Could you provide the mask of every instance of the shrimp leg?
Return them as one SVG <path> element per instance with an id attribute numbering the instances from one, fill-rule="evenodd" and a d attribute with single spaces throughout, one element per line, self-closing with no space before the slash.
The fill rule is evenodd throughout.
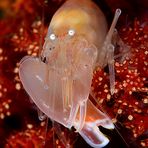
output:
<path id="1" fill-rule="evenodd" d="M 104 67 L 107 63 L 109 67 L 110 81 L 110 91 L 113 96 L 115 89 L 115 79 L 114 64 L 114 45 L 112 43 L 112 38 L 114 34 L 115 27 L 118 19 L 121 13 L 121 10 L 119 9 L 117 9 L 115 13 L 115 15 L 112 23 L 108 33 L 104 42 L 104 44 L 100 53 L 98 57 L 98 59 L 97 63 L 100 67 Z"/>
<path id="2" fill-rule="evenodd" d="M 68 122 L 67 125 L 68 128 L 71 128 L 74 124 L 78 111 L 80 106 L 79 105 L 79 104 L 74 102 L 72 105 L 72 108 L 71 109 L 69 118 L 67 122 Z"/>
<path id="3" fill-rule="evenodd" d="M 81 101 L 80 108 L 79 121 L 76 129 L 77 131 L 77 132 L 81 131 L 84 125 L 86 116 L 87 104 L 87 100 L 84 100 L 82 103 Z"/>

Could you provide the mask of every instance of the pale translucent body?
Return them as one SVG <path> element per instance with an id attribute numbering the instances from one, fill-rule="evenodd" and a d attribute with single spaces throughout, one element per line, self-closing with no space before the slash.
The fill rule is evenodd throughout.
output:
<path id="1" fill-rule="evenodd" d="M 51 21 L 42 51 L 41 58 L 37 58 L 28 56 L 22 59 L 19 70 L 20 78 L 24 87 L 34 102 L 43 113 L 53 120 L 54 120 L 68 128 L 74 126 L 87 143 L 94 147 L 104 147 L 109 141 L 100 131 L 98 127 L 99 125 L 112 130 L 114 126 L 109 117 L 95 107 L 88 98 L 91 90 L 91 84 L 93 75 L 93 71 L 96 65 L 102 67 L 109 64 L 110 76 L 111 93 L 114 93 L 114 68 L 113 57 L 114 47 L 111 43 L 112 36 L 114 31 L 115 25 L 120 14 L 120 10 L 117 10 L 111 27 L 107 34 L 107 24 L 104 16 L 100 9 L 93 3 L 89 0 L 83 0 L 79 2 L 78 0 L 69 0 L 56 12 Z"/>

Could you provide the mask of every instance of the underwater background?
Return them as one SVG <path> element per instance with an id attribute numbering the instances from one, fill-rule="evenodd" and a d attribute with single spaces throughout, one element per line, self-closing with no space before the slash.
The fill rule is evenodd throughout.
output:
<path id="1" fill-rule="evenodd" d="M 26 55 L 30 55 L 37 56 L 42 49 L 43 40 L 52 17 L 55 11 L 63 4 L 64 0 L 0 0 L 0 148 L 40 148 L 44 147 L 51 148 L 55 147 L 59 148 L 63 148 L 65 147 L 61 139 L 64 137 L 74 148 L 85 147 L 89 147 L 81 137 L 73 129 L 69 130 L 57 124 L 53 127 L 51 121 L 39 121 L 36 107 L 30 100 L 28 95 L 23 88 L 18 75 L 18 69 L 20 60 Z M 122 12 L 121 16 L 117 24 L 117 29 L 119 34 L 122 39 L 129 47 L 129 53 L 126 59 L 121 63 L 117 58 L 115 63 L 116 79 L 116 92 L 112 97 L 109 92 L 109 88 L 108 67 L 94 71 L 94 75 L 92 83 L 92 88 L 97 100 L 116 125 L 117 130 L 109 131 L 100 127 L 101 131 L 110 138 L 110 143 L 105 148 L 124 148 L 128 147 L 133 148 L 144 148 L 148 147 L 148 67 L 148 0 L 94 0 L 94 1 L 102 10 L 106 16 L 109 26 L 110 26 L 116 8 L 120 8 Z"/>

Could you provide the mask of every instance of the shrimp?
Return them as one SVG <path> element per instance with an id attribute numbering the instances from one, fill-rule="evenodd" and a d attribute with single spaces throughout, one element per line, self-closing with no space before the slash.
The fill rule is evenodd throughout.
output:
<path id="1" fill-rule="evenodd" d="M 19 72 L 20 78 L 25 89 L 27 91 L 31 98 L 40 110 L 51 119 L 63 125 L 68 128 L 74 127 L 89 145 L 93 147 L 102 147 L 108 144 L 109 140 L 99 130 L 98 126 L 102 126 L 109 129 L 114 129 L 114 125 L 108 116 L 95 107 L 89 99 L 89 95 L 91 91 L 91 87 L 93 72 L 96 66 L 98 66 L 102 68 L 108 64 L 109 65 L 110 79 L 110 88 L 112 95 L 114 92 L 114 83 L 115 79 L 114 68 L 114 46 L 112 43 L 112 38 L 117 20 L 122 10 L 117 9 L 111 26 L 108 32 L 107 23 L 104 15 L 98 6 L 97 6 L 90 0 L 67 0 L 57 11 L 54 15 L 50 23 L 43 47 L 40 57 L 33 57 L 27 56 L 22 59 L 20 63 Z"/>

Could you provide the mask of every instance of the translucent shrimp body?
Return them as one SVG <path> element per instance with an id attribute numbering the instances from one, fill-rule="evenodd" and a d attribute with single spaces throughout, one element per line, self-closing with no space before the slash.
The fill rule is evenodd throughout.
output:
<path id="1" fill-rule="evenodd" d="M 48 31 L 43 48 L 41 59 L 28 56 L 22 59 L 19 70 L 20 78 L 26 90 L 40 110 L 50 118 L 60 123 L 70 129 L 73 125 L 87 143 L 94 147 L 104 147 L 109 141 L 99 130 L 98 126 L 102 126 L 109 129 L 113 129 L 114 125 L 108 117 L 94 106 L 88 99 L 90 91 L 93 74 L 93 70 L 97 64 L 101 67 L 110 64 L 111 74 L 111 81 L 113 81 L 113 64 L 109 63 L 113 62 L 113 52 L 114 46 L 110 43 L 116 22 L 120 14 L 120 10 L 116 11 L 115 17 L 109 33 L 107 33 L 107 24 L 104 16 L 100 9 L 90 0 L 83 0 L 79 2 L 79 0 L 68 0 L 54 15 L 49 26 Z M 113 85 L 111 85 L 111 89 L 113 89 Z"/>

